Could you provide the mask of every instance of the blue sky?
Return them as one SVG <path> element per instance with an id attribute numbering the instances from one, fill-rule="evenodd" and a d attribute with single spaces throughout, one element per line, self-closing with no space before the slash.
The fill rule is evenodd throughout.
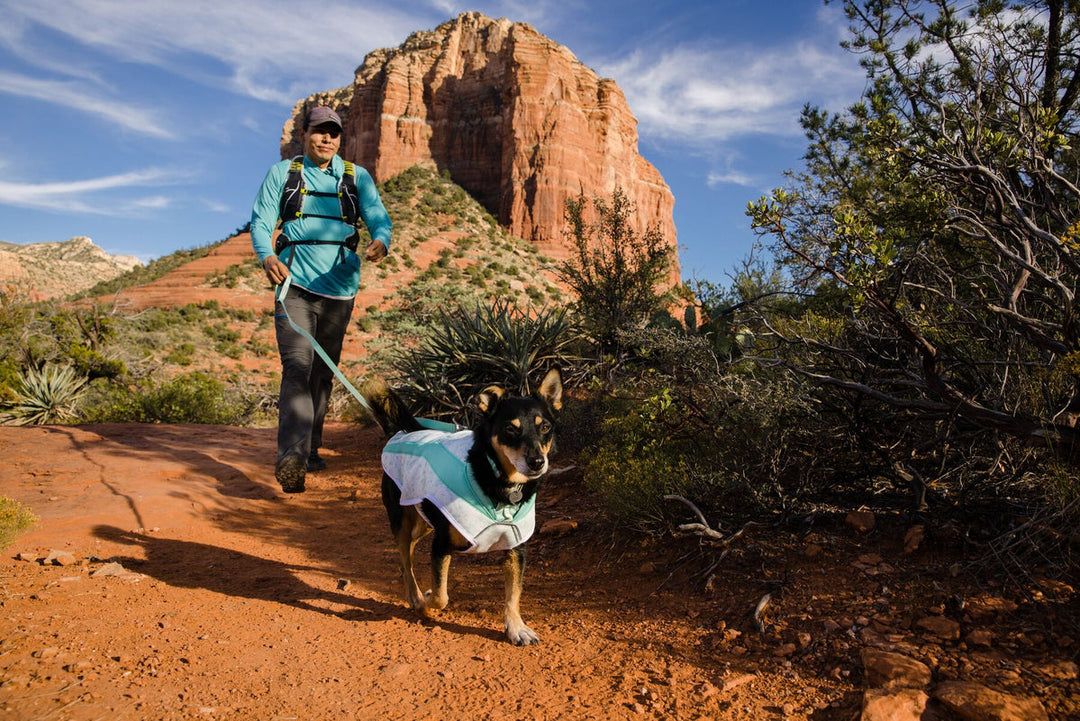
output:
<path id="1" fill-rule="evenodd" d="M 683 277 L 719 281 L 749 253 L 754 238 L 744 212 L 747 203 L 783 183 L 783 170 L 799 168 L 806 143 L 798 126 L 799 112 L 806 102 L 839 111 L 855 100 L 866 84 L 856 58 L 839 47 L 846 25 L 839 6 L 814 0 L 714 0 L 692 4 L 679 0 L 507 0 L 464 4 L 451 0 L 185 0 L 37 0 L 32 3 L 0 0 L 4 19 L 0 35 L 0 241 L 19 243 L 58 241 L 85 234 L 110 253 L 136 255 L 144 260 L 219 240 L 247 222 L 255 192 L 269 165 L 278 160 L 281 129 L 295 102 L 312 93 L 346 86 L 369 50 L 400 45 L 412 31 L 430 29 L 466 10 L 526 22 L 571 50 L 584 64 L 619 83 L 639 124 L 639 151 L 658 168 L 673 191 Z"/>

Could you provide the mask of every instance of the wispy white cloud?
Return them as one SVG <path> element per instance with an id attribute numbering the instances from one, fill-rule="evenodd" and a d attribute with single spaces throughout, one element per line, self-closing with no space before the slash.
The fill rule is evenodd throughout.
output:
<path id="1" fill-rule="evenodd" d="M 170 206 L 171 199 L 164 195 L 134 196 L 121 201 L 110 200 L 105 202 L 95 198 L 93 194 L 117 190 L 128 190 L 168 185 L 180 181 L 183 176 L 165 169 L 152 168 L 84 180 L 36 183 L 0 181 L 0 205 L 5 205 L 74 214 L 87 213 L 96 215 L 117 216 L 137 215 L 153 210 L 159 210 Z"/>
<path id="2" fill-rule="evenodd" d="M 153 111 L 128 103 L 93 93 L 80 82 L 43 79 L 8 72 L 0 71 L 0 93 L 4 93 L 37 100 L 97 116 L 132 131 L 158 138 L 171 139 L 174 135 Z"/>
<path id="3" fill-rule="evenodd" d="M 735 185 L 747 187 L 754 187 L 758 184 L 749 174 L 734 170 L 727 170 L 725 171 L 710 171 L 707 176 L 706 183 L 710 188 L 715 188 L 722 185 Z"/>
<path id="4" fill-rule="evenodd" d="M 219 201 L 203 198 L 202 202 L 207 210 L 214 213 L 228 213 L 233 211 L 233 208 L 227 204 Z"/>
<path id="5" fill-rule="evenodd" d="M 429 0 L 429 5 L 436 10 L 449 16 L 455 16 L 464 10 L 464 4 L 454 0 Z"/>
<path id="6" fill-rule="evenodd" d="M 486 3 L 475 0 L 427 0 L 427 4 L 439 11 L 443 20 L 468 11 L 480 11 L 491 17 L 505 17 L 517 22 L 524 22 L 536 25 L 575 13 L 580 17 L 580 8 L 571 8 L 566 0 L 490 0 Z"/>
<path id="7" fill-rule="evenodd" d="M 840 40 L 846 35 L 846 21 L 839 7 L 822 5 L 816 13 L 814 27 L 803 32 L 797 40 L 767 33 L 754 39 L 715 37 L 708 43 L 684 43 L 658 50 L 643 48 L 628 56 L 600 65 L 599 71 L 616 79 L 625 93 L 642 135 L 690 146 L 713 146 L 752 136 L 797 136 L 800 132 L 798 122 L 801 109 L 807 102 L 837 110 L 854 102 L 865 86 L 865 75 L 856 57 L 839 47 Z"/>
<path id="8" fill-rule="evenodd" d="M 350 83 L 360 50 L 397 44 L 423 23 L 415 14 L 391 5 L 358 4 L 349 0 L 331 0 L 301 7 L 289 0 L 249 0 L 245 2 L 221 2 L 217 0 L 192 0 L 180 3 L 169 0 L 145 0 L 135 3 L 124 0 L 40 0 L 12 7 L 24 23 L 29 21 L 71 37 L 75 41 L 95 48 L 115 58 L 167 68 L 179 74 L 206 75 L 207 59 L 217 68 L 219 82 L 234 91 L 257 98 L 290 104 L 313 88 L 325 89 Z"/>
<path id="9" fill-rule="evenodd" d="M 151 210 L 162 210 L 171 207 L 173 199 L 168 196 L 156 195 L 135 199 L 130 202 L 130 208 L 136 211 L 140 210 L 144 211 Z"/>
<path id="10" fill-rule="evenodd" d="M 768 49 L 759 47 L 719 49 L 680 46 L 657 56 L 638 52 L 620 61 L 601 67 L 601 71 L 615 78 L 624 91 L 643 134 L 690 144 L 714 143 L 748 135 L 797 135 L 799 111 L 805 103 L 847 104 L 856 99 L 863 85 L 863 72 L 853 57 L 805 42 L 789 47 Z"/>

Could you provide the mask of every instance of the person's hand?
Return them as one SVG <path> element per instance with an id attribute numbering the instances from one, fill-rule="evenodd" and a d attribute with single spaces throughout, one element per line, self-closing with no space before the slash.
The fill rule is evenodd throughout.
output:
<path id="1" fill-rule="evenodd" d="M 272 285 L 281 285 L 288 276 L 289 272 L 288 267 L 278 259 L 277 255 L 271 255 L 266 257 L 262 264 L 267 277 Z"/>
<path id="2" fill-rule="evenodd" d="M 380 241 L 375 239 L 366 247 L 364 258 L 365 260 L 377 263 L 387 256 L 387 247 Z"/>

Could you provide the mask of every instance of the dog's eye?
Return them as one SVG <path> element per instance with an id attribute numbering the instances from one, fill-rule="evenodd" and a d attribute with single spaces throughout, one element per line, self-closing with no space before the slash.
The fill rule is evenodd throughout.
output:
<path id="1" fill-rule="evenodd" d="M 551 432 L 552 428 L 551 423 L 545 422 L 540 425 L 539 429 L 542 435 Z"/>
<path id="2" fill-rule="evenodd" d="M 504 428 L 504 432 L 506 436 L 513 437 L 518 437 L 521 433 L 520 427 L 509 422 Z"/>

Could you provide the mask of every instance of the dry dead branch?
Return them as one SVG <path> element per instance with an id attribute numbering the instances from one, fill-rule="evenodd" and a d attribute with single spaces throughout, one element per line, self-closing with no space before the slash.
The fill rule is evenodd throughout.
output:
<path id="1" fill-rule="evenodd" d="M 664 500 L 672 500 L 681 502 L 689 508 L 698 519 L 699 523 L 692 523 L 682 524 L 677 527 L 677 532 L 696 535 L 709 544 L 721 547 L 727 547 L 750 527 L 759 524 L 755 522 L 748 522 L 737 532 L 725 538 L 721 532 L 712 528 L 707 521 L 704 515 L 696 505 L 684 497 L 679 495 L 670 494 L 664 496 Z"/>

